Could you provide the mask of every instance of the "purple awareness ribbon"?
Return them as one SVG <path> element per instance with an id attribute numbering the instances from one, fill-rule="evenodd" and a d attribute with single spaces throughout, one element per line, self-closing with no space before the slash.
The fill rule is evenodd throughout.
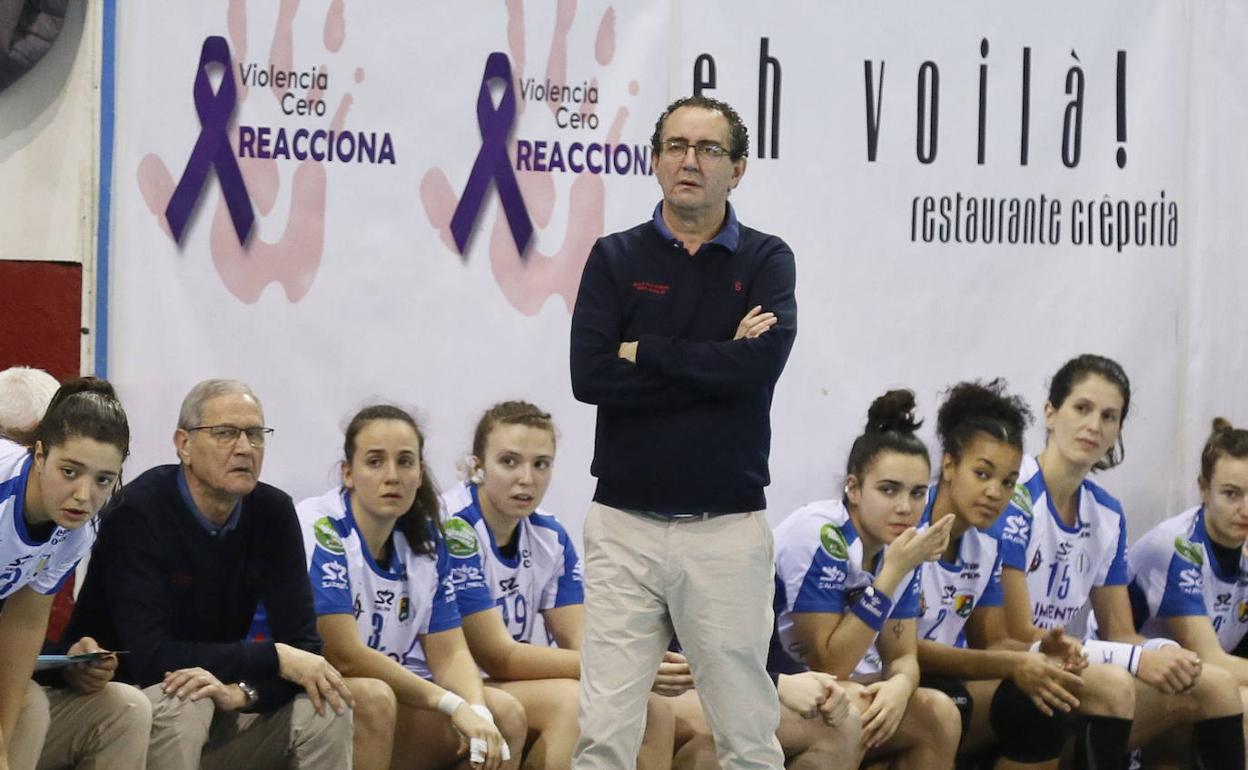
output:
<path id="1" fill-rule="evenodd" d="M 459 252 L 463 255 L 467 241 L 480 210 L 490 181 L 494 180 L 516 246 L 522 258 L 533 230 L 507 151 L 506 142 L 516 116 L 516 100 L 509 61 L 504 53 L 492 52 L 487 59 L 477 100 L 477 114 L 482 143 L 463 193 L 451 220 L 450 228 Z M 493 105 L 488 82 L 499 77 L 505 84 L 505 90 L 496 110 Z"/>
<path id="2" fill-rule="evenodd" d="M 236 104 L 236 91 L 228 42 L 223 37 L 211 36 L 204 41 L 193 89 L 195 106 L 201 125 L 201 130 L 184 170 L 166 209 L 165 214 L 176 242 L 180 243 L 183 232 L 207 179 L 209 168 L 214 167 L 240 245 L 246 241 L 254 220 L 252 205 L 228 136 L 227 127 Z M 225 69 L 218 91 L 214 94 L 207 72 L 208 64 L 220 63 Z"/>

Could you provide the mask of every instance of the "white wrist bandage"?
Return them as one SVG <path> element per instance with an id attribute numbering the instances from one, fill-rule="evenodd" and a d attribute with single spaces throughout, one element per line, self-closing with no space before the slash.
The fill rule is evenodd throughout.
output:
<path id="1" fill-rule="evenodd" d="M 1096 640 L 1088 640 L 1083 643 L 1084 650 L 1088 657 L 1089 663 L 1104 663 L 1118 666 L 1126 669 L 1133 675 L 1137 674 L 1142 650 L 1140 646 L 1127 643 Z"/>
<path id="2" fill-rule="evenodd" d="M 1182 647 L 1177 641 L 1171 639 L 1158 637 L 1147 639 L 1142 646 L 1146 650 L 1159 650 L 1165 647 Z"/>
<path id="3" fill-rule="evenodd" d="M 440 699 L 437 705 L 437 710 L 441 713 L 449 717 L 462 705 L 465 703 L 464 699 L 458 695 L 448 690 L 444 694 Z"/>

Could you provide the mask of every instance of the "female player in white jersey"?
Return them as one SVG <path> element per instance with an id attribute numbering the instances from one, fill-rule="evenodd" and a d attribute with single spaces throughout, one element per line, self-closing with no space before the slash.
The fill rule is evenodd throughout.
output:
<path id="1" fill-rule="evenodd" d="M 525 707 L 530 730 L 524 768 L 568 769 L 578 736 L 577 710 L 580 646 L 583 630 L 583 590 L 580 558 L 565 530 L 553 516 L 538 509 L 552 477 L 557 437 L 550 415 L 526 401 L 506 401 L 489 408 L 480 419 L 474 432 L 468 482 L 444 495 L 449 516 L 445 528 L 457 598 L 467 639 L 473 654 L 494 684 L 517 698 Z M 638 758 L 638 768 L 667 768 L 672 758 L 672 715 L 667 705 L 652 697 L 648 711 L 646 732 Z M 679 693 L 692 682 L 686 665 L 673 658 L 662 667 L 655 686 L 659 692 Z M 556 646 L 535 635 L 537 614 L 541 614 L 547 636 Z"/>
<path id="2" fill-rule="evenodd" d="M 68 689 L 41 688 L 30 680 L 43 641 L 54 596 L 95 540 L 97 516 L 120 485 L 122 465 L 129 451 L 129 421 L 110 383 L 90 377 L 69 381 L 57 391 L 34 432 L 31 449 L 0 438 L 0 630 L 0 769 L 32 770 L 39 761 L 52 765 L 98 764 L 112 768 L 144 767 L 150 722 L 150 705 L 137 689 L 110 681 L 117 664 L 115 657 L 64 669 L 63 677 Z M 101 651 L 93 639 L 83 638 L 68 648 L 71 654 Z"/>
<path id="3" fill-rule="evenodd" d="M 321 497 L 304 500 L 297 507 L 304 533 L 312 588 L 325 655 L 344 676 L 380 679 L 392 688 L 397 704 L 391 768 L 427 769 L 460 767 L 462 762 L 489 769 L 518 767 L 526 726 L 522 707 L 510 695 L 482 685 L 480 674 L 464 640 L 450 579 L 448 558 L 439 528 L 439 497 L 423 458 L 424 439 L 412 415 L 396 406 L 378 405 L 364 408 L 353 417 L 345 431 L 342 484 Z M 385 746 L 377 747 L 386 758 L 392 755 Z"/>
<path id="4" fill-rule="evenodd" d="M 1244 545 L 1248 535 L 1248 430 L 1234 428 L 1227 420 L 1217 418 L 1202 452 L 1198 484 L 1202 504 L 1164 521 L 1142 536 L 1129 552 L 1130 593 L 1136 624 L 1144 635 L 1168 635 L 1209 663 L 1229 671 L 1240 685 L 1241 699 L 1248 708 L 1248 631 L 1248 559 Z"/>
<path id="5" fill-rule="evenodd" d="M 1044 409 L 1048 438 L 1044 449 L 1038 457 L 1024 459 L 1013 500 L 993 530 L 1000 540 L 1006 619 L 1011 637 L 1030 644 L 1041 640 L 1047 630 L 1064 627 L 1089 602 L 1100 639 L 1084 642 L 1091 661 L 1117 664 L 1122 682 L 1113 689 L 1120 694 L 1120 716 L 1087 717 L 1088 734 L 1096 738 L 1094 745 L 1120 745 L 1125 734 L 1133 748 L 1150 742 L 1175 725 L 1195 722 L 1193 748 L 1196 767 L 1243 768 L 1242 704 L 1232 678 L 1223 669 L 1203 665 L 1197 654 L 1168 639 L 1146 639 L 1135 631 L 1127 590 L 1126 525 L 1121 503 L 1087 477 L 1093 471 L 1112 467 L 1122 460 L 1121 428 L 1130 406 L 1130 382 L 1120 365 L 1106 357 L 1086 354 L 1066 362 L 1053 377 Z M 1121 759 L 1092 757 L 1088 764 L 1096 768 Z M 1239 745 L 1238 758 L 1223 756 L 1231 745 Z"/>
<path id="6" fill-rule="evenodd" d="M 1115 716 L 1115 669 L 1101 665 L 1088 667 L 1077 642 L 1056 629 L 1045 634 L 1036 650 L 1008 636 L 1003 613 L 998 541 L 989 532 L 1013 495 L 1022 457 L 1024 433 L 1032 415 L 1022 398 L 1006 394 L 1002 379 L 987 383 L 965 382 L 951 387 L 938 413 L 937 431 L 943 450 L 938 486 L 930 496 L 924 520 L 954 514 L 950 543 L 939 560 L 921 566 L 922 609 L 918 622 L 918 654 L 924 685 L 943 690 L 958 704 L 963 716 L 962 756 L 973 757 L 990 748 L 996 753 L 995 768 L 1056 768 L 1067 736 L 1077 727 L 1069 716 L 1075 713 Z M 1125 742 L 1102 748 L 1109 757 L 1125 755 Z"/>
<path id="7" fill-rule="evenodd" d="M 921 531 L 916 529 L 929 487 L 930 461 L 927 449 L 915 434 L 914 397 L 910 391 L 893 390 L 876 399 L 868 413 L 867 427 L 851 446 L 843 498 L 812 503 L 789 515 L 775 530 L 778 631 L 785 651 L 809 668 L 838 676 L 850 689 L 861 717 L 862 743 L 868 763 L 887 758 L 894 768 L 951 768 L 961 731 L 958 709 L 944 693 L 919 686 L 914 619 L 918 610 L 918 566 L 944 549 L 953 519 L 949 516 Z M 861 687 L 847 681 L 852 673 Z"/>

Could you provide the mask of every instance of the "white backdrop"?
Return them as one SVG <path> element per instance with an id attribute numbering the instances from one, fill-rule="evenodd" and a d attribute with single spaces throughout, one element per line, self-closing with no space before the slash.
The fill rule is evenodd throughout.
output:
<path id="1" fill-rule="evenodd" d="M 218 1 L 185 6 L 127 4 L 118 9 L 117 132 L 113 195 L 110 373 L 130 408 L 136 441 L 129 474 L 173 458 L 169 441 L 181 395 L 203 376 L 240 376 L 258 389 L 276 433 L 263 475 L 299 499 L 333 484 L 343 423 L 357 407 L 380 398 L 416 407 L 428 431 L 430 460 L 443 485 L 451 484 L 479 412 L 501 398 L 527 398 L 552 411 L 561 429 L 556 478 L 546 501 L 577 536 L 590 494 L 593 409 L 572 400 L 567 372 L 567 328 L 580 268 L 594 238 L 647 218 L 660 193 L 653 177 L 637 172 L 656 117 L 668 101 L 693 90 L 696 60 L 714 61 L 714 95 L 734 104 L 757 137 L 761 41 L 780 76 L 778 154 L 771 158 L 771 86 L 766 95 L 766 158 L 752 151 L 745 179 L 732 199 L 743 222 L 786 237 L 798 258 L 799 336 L 773 406 L 771 519 L 839 488 L 846 453 L 873 396 L 896 384 L 914 388 L 931 423 L 942 388 L 962 378 L 1005 376 L 1040 412 L 1049 376 L 1073 354 L 1096 351 L 1122 361 L 1134 383 L 1125 465 L 1103 479 L 1126 503 L 1135 534 L 1190 501 L 1198 451 L 1214 413 L 1246 422 L 1242 238 L 1236 226 L 1245 189 L 1243 62 L 1238 50 L 1248 19 L 1234 2 L 890 4 L 887 12 L 857 4 L 716 2 L 387 4 L 385 11 L 340 0 L 273 4 Z M 178 245 L 163 214 L 201 131 L 192 92 L 203 40 L 211 35 L 228 40 L 238 92 L 229 135 L 256 219 L 242 248 L 213 173 Z M 493 51 L 507 54 L 517 109 L 508 150 L 535 233 L 521 259 L 492 185 L 462 257 L 447 227 L 482 145 L 476 106 L 486 59 Z M 928 241 L 912 232 L 916 198 L 959 196 L 1060 206 L 1056 243 Z M 299 160 L 299 130 L 391 143 L 394 161 Z M 253 79 L 270 65 L 281 71 L 326 73 L 320 89 L 287 91 Z M 548 82 L 596 96 L 567 110 L 532 98 Z M 920 70 L 929 60 L 924 127 L 936 122 L 936 146 L 916 147 Z M 1082 77 L 1078 163 L 1070 130 L 1063 160 L 1063 125 Z M 1029 50 L 1028 162 L 1020 163 L 1024 48 Z M 871 161 L 864 60 L 878 101 L 878 143 Z M 1117 243 L 1119 202 L 1125 215 L 1145 212 L 1145 229 Z M 625 148 L 608 174 L 589 172 L 603 145 Z M 324 101 L 324 116 L 285 114 L 298 96 Z M 978 162 L 980 65 L 985 66 L 984 161 Z M 1125 53 L 1122 136 L 1116 82 L 1121 51 Z M 1171 228 L 1159 238 L 1146 232 L 1151 211 Z M 275 153 L 284 130 L 291 157 L 248 157 Z M 1102 205 L 1110 212 L 1109 246 L 1101 240 Z M 1037 425 L 1028 448 L 1039 450 L 1044 432 Z"/>

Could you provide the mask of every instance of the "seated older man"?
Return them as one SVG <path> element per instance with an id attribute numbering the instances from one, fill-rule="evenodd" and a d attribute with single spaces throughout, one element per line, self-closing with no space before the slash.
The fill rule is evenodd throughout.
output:
<path id="1" fill-rule="evenodd" d="M 219 767 L 349 768 L 352 764 L 352 688 L 319 653 L 320 649 L 298 522 L 290 496 L 258 480 L 271 428 L 265 426 L 260 401 L 248 386 L 235 380 L 208 380 L 197 384 L 184 399 L 173 439 L 180 463 L 152 468 L 124 487 L 122 504 L 104 520 L 71 624 L 71 633 L 95 637 L 105 648 L 125 650 L 117 677 L 142 687 L 154 706 L 148 767 L 172 770 Z M 353 690 L 362 696 L 358 718 L 366 729 L 393 730 L 393 697 L 381 683 L 362 679 Z M 267 606 L 273 641 L 250 641 L 245 634 L 260 600 Z"/>

